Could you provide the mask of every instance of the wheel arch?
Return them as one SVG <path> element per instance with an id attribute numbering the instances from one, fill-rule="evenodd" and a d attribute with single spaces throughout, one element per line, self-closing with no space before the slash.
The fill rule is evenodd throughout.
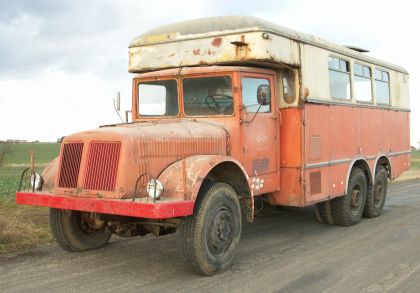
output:
<path id="1" fill-rule="evenodd" d="M 369 165 L 365 159 L 361 157 L 353 159 L 353 160 L 350 164 L 347 172 L 345 189 L 345 193 L 347 194 L 350 175 L 352 170 L 355 168 L 359 168 L 359 169 L 363 170 L 364 173 L 367 180 L 368 188 L 372 188 L 373 184 L 373 177 Z"/>
<path id="2" fill-rule="evenodd" d="M 207 174 L 206 179 L 216 182 L 222 182 L 230 185 L 235 191 L 239 199 L 243 215 L 246 215 L 248 221 L 252 221 L 253 217 L 253 197 L 252 192 L 249 185 L 249 179 L 243 167 L 236 162 L 232 161 L 222 161 L 211 169 Z M 198 196 L 201 194 L 200 191 L 204 184 L 201 184 L 200 189 Z"/>
<path id="3" fill-rule="evenodd" d="M 185 193 L 188 199 L 195 200 L 195 205 L 199 204 L 199 196 L 205 187 L 206 180 L 217 182 L 221 182 L 229 184 L 234 189 L 238 196 L 243 214 L 247 216 L 247 221 L 252 221 L 254 208 L 253 195 L 252 191 L 249 185 L 249 178 L 243 166 L 237 161 L 231 157 L 219 155 L 198 155 L 189 157 L 184 160 L 177 161 L 168 167 L 160 174 L 159 179 L 163 184 L 165 189 L 163 196 L 168 197 L 185 197 Z M 183 163 L 185 166 L 185 173 L 183 170 Z M 184 185 L 188 191 L 184 192 Z"/>
<path id="4" fill-rule="evenodd" d="M 375 178 L 377 169 L 379 166 L 383 166 L 386 170 L 388 177 L 388 179 L 392 179 L 392 169 L 391 162 L 387 156 L 383 154 L 379 155 L 378 155 L 375 161 L 375 165 L 374 163 L 375 168 L 372 170 L 374 171 L 373 178 Z"/>

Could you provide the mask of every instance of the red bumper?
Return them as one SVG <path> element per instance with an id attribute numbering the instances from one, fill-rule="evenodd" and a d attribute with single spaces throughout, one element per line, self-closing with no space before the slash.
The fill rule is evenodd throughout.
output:
<path id="1" fill-rule="evenodd" d="M 84 198 L 61 195 L 37 193 L 17 192 L 16 195 L 16 204 L 39 206 L 69 210 L 74 210 L 101 213 L 119 215 L 143 218 L 160 219 L 187 216 L 193 214 L 194 201 L 174 201 L 168 202 L 162 201 L 158 201 L 154 204 L 150 203 L 133 202 L 130 200 L 122 200 L 91 198 Z"/>

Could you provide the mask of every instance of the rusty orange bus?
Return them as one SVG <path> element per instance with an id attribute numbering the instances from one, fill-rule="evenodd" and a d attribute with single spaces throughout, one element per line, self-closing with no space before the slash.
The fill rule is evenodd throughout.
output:
<path id="1" fill-rule="evenodd" d="M 152 233 L 157 236 L 178 232 L 185 262 L 195 273 L 211 275 L 230 266 L 240 237 L 243 220 L 253 221 L 255 199 L 273 205 L 303 207 L 315 204 L 319 222 L 344 226 L 356 224 L 362 217 L 371 218 L 381 215 L 386 197 L 388 180 L 393 180 L 410 166 L 408 74 L 404 68 L 367 56 L 362 49 L 341 46 L 255 18 L 235 16 L 201 19 L 178 23 L 151 30 L 134 39 L 129 46 L 129 72 L 133 72 L 131 122 L 106 126 L 66 136 L 62 143 L 60 155 L 39 176 L 30 168 L 31 180 L 22 180 L 21 189 L 16 195 L 16 203 L 49 207 L 52 233 L 61 247 L 70 251 L 80 251 L 104 246 L 112 234 L 129 237 Z"/>

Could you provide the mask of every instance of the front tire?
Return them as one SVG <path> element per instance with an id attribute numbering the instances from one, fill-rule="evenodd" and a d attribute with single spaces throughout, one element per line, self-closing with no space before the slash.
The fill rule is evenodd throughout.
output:
<path id="1" fill-rule="evenodd" d="M 241 232 L 241 211 L 239 201 L 236 193 L 230 185 L 223 183 L 215 183 L 204 190 L 199 199 L 193 215 L 182 218 L 179 228 L 179 233 L 181 245 L 185 262 L 190 269 L 195 272 L 202 275 L 212 275 L 229 267 L 232 262 L 235 248 L 239 241 Z"/>
<path id="2" fill-rule="evenodd" d="M 387 192 L 388 176 L 386 170 L 383 166 L 378 167 L 375 175 L 375 179 L 373 189 L 368 193 L 364 210 L 363 216 L 369 218 L 373 218 L 379 216 L 382 212 L 384 205 L 386 197 Z"/>
<path id="3" fill-rule="evenodd" d="M 51 208 L 50 211 L 50 226 L 53 236 L 62 249 L 73 252 L 99 248 L 107 244 L 111 236 L 111 233 L 107 226 L 102 221 L 102 226 L 100 221 L 95 222 L 94 223 L 90 213 L 75 211 L 57 209 Z"/>
<path id="4" fill-rule="evenodd" d="M 336 198 L 331 201 L 332 205 L 332 210 L 333 220 L 335 224 L 342 226 L 350 226 L 355 224 L 359 222 L 361 218 L 363 213 L 366 200 L 367 190 L 367 182 L 366 177 L 363 170 L 358 168 L 354 168 L 350 174 L 348 185 L 348 191 L 346 195 Z"/>

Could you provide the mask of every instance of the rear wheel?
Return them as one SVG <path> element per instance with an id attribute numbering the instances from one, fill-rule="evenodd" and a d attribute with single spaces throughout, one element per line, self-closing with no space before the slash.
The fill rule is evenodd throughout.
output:
<path id="1" fill-rule="evenodd" d="M 69 251 L 82 251 L 101 247 L 107 244 L 111 235 L 111 233 L 105 223 L 96 217 L 91 213 L 75 211 L 55 209 L 51 208 L 50 211 L 50 225 L 53 236 L 62 248 Z"/>
<path id="2" fill-rule="evenodd" d="M 372 191 L 368 193 L 364 210 L 363 216 L 370 218 L 379 216 L 382 212 L 384 205 L 386 197 L 387 189 L 388 178 L 386 170 L 383 166 L 379 166 L 376 171 L 374 185 Z"/>
<path id="3" fill-rule="evenodd" d="M 332 225 L 334 224 L 332 210 L 331 204 L 331 200 L 327 200 L 329 201 L 326 201 L 316 204 L 315 209 L 316 207 L 316 215 L 319 222 Z"/>
<path id="4" fill-rule="evenodd" d="M 239 241 L 241 230 L 241 214 L 240 205 L 236 193 L 230 185 L 223 183 L 216 183 L 203 190 L 193 215 L 182 218 L 179 228 L 179 234 L 185 263 L 195 272 L 202 275 L 212 275 L 230 266 L 232 262 L 235 248 Z"/>
<path id="5" fill-rule="evenodd" d="M 353 168 L 350 174 L 348 186 L 348 191 L 346 195 L 336 198 L 331 201 L 332 205 L 332 210 L 333 220 L 335 224 L 343 226 L 350 226 L 355 224 L 360 221 L 362 216 L 366 200 L 367 188 L 367 183 L 364 171 L 358 168 Z"/>

